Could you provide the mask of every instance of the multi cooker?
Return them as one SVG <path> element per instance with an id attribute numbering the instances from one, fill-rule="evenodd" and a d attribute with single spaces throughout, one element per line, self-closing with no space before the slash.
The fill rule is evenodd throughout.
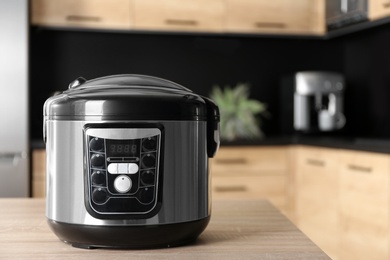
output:
<path id="1" fill-rule="evenodd" d="M 219 148 L 219 111 L 217 106 L 209 99 L 196 94 L 181 85 L 159 78 L 141 75 L 117 75 L 89 80 L 80 77 L 69 85 L 69 89 L 48 99 L 44 106 L 44 139 L 46 144 L 47 162 L 47 192 L 46 215 L 49 226 L 60 239 L 76 247 L 87 248 L 105 247 L 114 248 L 144 248 L 177 246 L 194 241 L 206 227 L 209 221 L 211 208 L 209 162 Z"/>

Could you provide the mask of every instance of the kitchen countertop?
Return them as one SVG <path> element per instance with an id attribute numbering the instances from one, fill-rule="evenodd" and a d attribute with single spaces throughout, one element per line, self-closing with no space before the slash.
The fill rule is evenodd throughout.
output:
<path id="1" fill-rule="evenodd" d="M 290 136 L 277 136 L 269 137 L 259 140 L 249 140 L 229 142 L 222 142 L 220 146 L 267 146 L 290 145 L 306 145 L 331 148 L 364 151 L 390 154 L 390 139 L 371 138 L 359 137 L 328 136 L 319 136 L 292 135 Z"/>
<path id="2" fill-rule="evenodd" d="M 331 259 L 312 242 L 272 205 L 267 200 L 217 200 L 213 201 L 211 221 L 206 229 L 194 244 L 180 247 L 148 250 L 118 250 L 96 249 L 91 250 L 74 248 L 62 242 L 50 231 L 45 218 L 45 199 L 12 199 L 2 198 L 0 202 L 1 213 L 0 218 L 0 259 L 93 259 L 97 258 L 104 259 L 227 259 Z"/>

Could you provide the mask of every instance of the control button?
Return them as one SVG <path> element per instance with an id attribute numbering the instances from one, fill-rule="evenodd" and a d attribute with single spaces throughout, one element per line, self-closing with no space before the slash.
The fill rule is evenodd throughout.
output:
<path id="1" fill-rule="evenodd" d="M 95 203 L 100 204 L 102 204 L 106 202 L 108 197 L 107 193 L 104 189 L 100 188 L 97 188 L 96 190 L 95 188 L 92 194 L 92 199 Z"/>
<path id="2" fill-rule="evenodd" d="M 154 185 L 155 177 L 155 172 L 152 170 L 146 170 L 141 173 L 141 180 L 144 185 Z"/>
<path id="3" fill-rule="evenodd" d="M 128 163 L 118 163 L 118 173 L 128 173 L 129 170 Z"/>
<path id="4" fill-rule="evenodd" d="M 112 163 L 108 165 L 107 169 L 109 173 L 114 174 L 133 174 L 138 172 L 139 168 L 138 164 L 134 163 Z"/>
<path id="5" fill-rule="evenodd" d="M 156 161 L 155 155 L 150 153 L 143 155 L 141 162 L 142 161 L 143 168 L 151 168 L 155 167 Z"/>
<path id="6" fill-rule="evenodd" d="M 101 168 L 104 166 L 105 162 L 105 157 L 103 155 L 99 154 L 93 154 L 91 158 L 91 163 L 92 167 Z"/>
<path id="7" fill-rule="evenodd" d="M 116 163 L 112 163 L 108 165 L 107 169 L 109 173 L 114 174 L 118 173 L 118 164 Z"/>
<path id="8" fill-rule="evenodd" d="M 138 172 L 139 168 L 138 164 L 134 163 L 128 163 L 128 172 L 129 174 L 133 174 Z"/>
<path id="9" fill-rule="evenodd" d="M 89 144 L 90 149 L 93 151 L 102 151 L 104 147 L 104 139 L 96 138 L 92 138 Z"/>
<path id="10" fill-rule="evenodd" d="M 104 172 L 100 171 L 95 171 L 92 173 L 91 180 L 92 178 L 92 183 L 95 185 L 104 185 L 106 181 L 106 177 Z"/>
<path id="11" fill-rule="evenodd" d="M 150 187 L 146 187 L 148 188 L 141 189 L 138 195 L 138 199 L 139 199 L 141 203 L 147 204 L 151 203 L 154 199 L 154 188 Z"/>
<path id="12" fill-rule="evenodd" d="M 131 180 L 128 176 L 124 175 L 121 175 L 117 177 L 114 182 L 114 188 L 120 193 L 124 193 L 128 192 L 131 188 L 132 184 Z"/>
<path id="13" fill-rule="evenodd" d="M 144 138 L 142 141 L 143 150 L 146 151 L 152 151 L 156 150 L 157 140 L 156 142 L 156 137 L 147 137 L 149 138 Z"/>

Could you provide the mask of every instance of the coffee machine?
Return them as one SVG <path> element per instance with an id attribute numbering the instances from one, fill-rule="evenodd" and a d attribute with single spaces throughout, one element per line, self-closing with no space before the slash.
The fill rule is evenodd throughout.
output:
<path id="1" fill-rule="evenodd" d="M 294 76 L 294 116 L 293 114 L 294 121 L 293 125 L 295 130 L 305 132 L 328 132 L 338 130 L 344 127 L 346 120 L 343 111 L 343 98 L 345 86 L 345 82 L 344 78 L 341 74 L 330 72 L 307 71 L 303 72 L 297 72 Z"/>

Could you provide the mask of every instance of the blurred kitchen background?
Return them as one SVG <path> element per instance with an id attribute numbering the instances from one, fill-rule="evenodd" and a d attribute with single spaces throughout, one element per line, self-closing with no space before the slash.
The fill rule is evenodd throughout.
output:
<path id="1" fill-rule="evenodd" d="M 42 137 L 43 104 L 47 98 L 57 92 L 66 90 L 70 82 L 80 76 L 89 79 L 114 74 L 146 74 L 171 80 L 208 97 L 217 84 L 223 90 L 243 83 L 250 86 L 248 99 L 257 101 L 264 105 L 266 112 L 254 115 L 263 138 L 238 138 L 223 141 L 219 152 L 212 164 L 212 190 L 214 198 L 267 198 L 334 259 L 390 259 L 390 13 L 390 1 L 383 0 L 197 0 L 0 0 L 0 117 L 2 121 L 0 129 L 0 155 L 0 197 L 45 197 L 45 149 Z M 345 121 L 337 128 L 331 114 L 341 114 Z M 297 127 L 298 115 L 301 127 Z"/>

